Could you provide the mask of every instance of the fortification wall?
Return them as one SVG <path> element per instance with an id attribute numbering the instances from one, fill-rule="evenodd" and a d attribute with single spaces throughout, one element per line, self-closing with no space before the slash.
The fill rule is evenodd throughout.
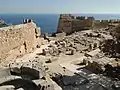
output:
<path id="1" fill-rule="evenodd" d="M 107 20 L 95 20 L 94 25 L 94 29 L 107 28 L 109 25 L 109 21 Z"/>
<path id="2" fill-rule="evenodd" d="M 61 14 L 59 19 L 58 28 L 57 32 L 59 33 L 64 32 L 67 34 L 70 34 L 76 31 L 79 31 L 89 29 L 95 29 L 108 28 L 109 27 L 110 29 L 110 25 L 113 26 L 119 25 L 120 24 L 120 20 L 115 20 L 117 19 L 113 20 L 115 19 L 111 20 L 95 20 L 94 17 L 92 17 L 78 16 L 77 17 L 70 15 L 72 14 Z"/>
<path id="3" fill-rule="evenodd" d="M 91 29 L 93 27 L 94 19 L 93 17 L 87 17 L 87 18 L 80 16 L 82 17 L 75 17 L 70 14 L 61 14 L 59 19 L 58 28 L 57 32 L 59 33 L 64 32 L 67 34 L 71 34 L 72 32 L 79 31 L 86 29 Z"/>
<path id="4" fill-rule="evenodd" d="M 35 23 L 31 22 L 29 23 L 23 24 L 12 26 L 1 28 L 0 29 L 0 60 L 4 59 L 10 56 L 12 57 L 16 57 L 26 54 L 24 53 L 28 53 L 35 49 L 38 44 L 38 40 L 40 40 L 39 35 L 40 37 L 40 30 L 36 25 Z M 39 44 L 40 46 L 40 43 Z"/>
<path id="5" fill-rule="evenodd" d="M 87 29 L 91 29 L 92 27 L 92 21 L 86 20 L 72 20 L 72 32 L 77 31 L 86 30 Z"/>
<path id="6" fill-rule="evenodd" d="M 64 32 L 68 34 L 72 32 L 72 20 L 70 19 L 64 19 L 66 18 L 62 19 L 60 18 L 59 20 L 57 33 L 59 33 Z"/>

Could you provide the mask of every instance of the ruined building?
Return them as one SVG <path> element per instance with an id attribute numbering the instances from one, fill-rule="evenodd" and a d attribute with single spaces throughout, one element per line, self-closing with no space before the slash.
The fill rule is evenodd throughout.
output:
<path id="1" fill-rule="evenodd" d="M 120 24 L 120 20 L 113 20 L 115 19 L 111 20 L 113 19 L 109 20 L 95 20 L 94 17 L 90 17 L 80 16 L 75 17 L 77 16 L 73 16 L 70 14 L 61 14 L 59 19 L 57 33 L 65 32 L 67 34 L 71 34 L 72 32 L 84 30 L 91 29 L 95 29 L 108 28 L 112 28 L 119 25 Z"/>
<path id="2" fill-rule="evenodd" d="M 14 63 L 10 63 L 8 68 L 4 68 L 0 69 L 0 90 L 55 90 L 54 88 L 54 84 L 51 79 L 47 77 L 45 70 L 44 65 L 40 60 L 34 60 L 30 62 L 24 62 Z"/>
<path id="3" fill-rule="evenodd" d="M 75 31 L 79 31 L 83 30 L 90 29 L 93 27 L 94 23 L 94 18 L 92 17 L 87 17 L 87 18 L 83 16 L 79 17 L 80 16 L 77 17 L 73 16 L 70 14 L 61 14 L 59 19 L 58 28 L 57 32 L 59 33 L 64 32 L 68 34 L 70 34 Z"/>
<path id="4" fill-rule="evenodd" d="M 4 27 L 0 28 L 0 59 L 1 63 L 0 74 L 0 90 L 58 90 L 60 89 L 55 89 L 56 84 L 57 85 L 50 77 L 46 71 L 48 69 L 42 59 L 37 57 L 31 58 L 29 58 L 29 54 L 26 58 L 21 58 L 21 60 L 17 60 L 19 56 L 19 58 L 23 56 L 28 53 L 30 53 L 34 51 L 34 49 L 39 48 L 41 47 L 42 41 L 43 39 L 39 36 L 41 35 L 40 30 L 40 28 L 36 26 L 36 24 L 30 19 L 25 19 L 27 20 L 23 20 L 23 24 L 16 25 L 12 25 L 7 27 Z M 4 62 L 7 61 L 7 63 Z"/>
<path id="5" fill-rule="evenodd" d="M 35 49 L 38 45 L 40 46 L 40 37 L 39 39 L 40 33 L 40 28 L 38 28 L 34 22 L 31 21 L 33 20 L 28 20 L 28 23 L 27 21 L 23 23 L 26 23 L 24 24 L 17 25 L 7 26 L 9 27 L 4 27 L 0 28 L 0 48 L 1 46 L 0 51 L 0 60 L 2 60 L 8 57 L 18 57 L 25 54 L 26 53 L 28 53 Z M 38 42 L 39 40 L 39 43 Z"/>

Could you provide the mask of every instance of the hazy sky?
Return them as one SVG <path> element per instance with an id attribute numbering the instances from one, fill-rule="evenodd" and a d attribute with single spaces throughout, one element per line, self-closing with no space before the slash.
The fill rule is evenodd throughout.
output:
<path id="1" fill-rule="evenodd" d="M 120 0 L 0 0 L 0 13 L 120 13 Z"/>

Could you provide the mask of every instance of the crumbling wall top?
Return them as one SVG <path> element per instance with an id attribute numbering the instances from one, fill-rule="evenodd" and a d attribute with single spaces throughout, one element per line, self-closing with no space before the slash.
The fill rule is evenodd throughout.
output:
<path id="1" fill-rule="evenodd" d="M 35 27 L 36 27 L 36 24 L 32 22 L 30 23 L 23 24 L 15 25 L 10 25 L 12 26 L 4 27 L 0 28 L 0 30 L 6 30 L 4 31 L 10 30 L 14 30 L 26 27 L 28 27 L 28 25 Z"/>

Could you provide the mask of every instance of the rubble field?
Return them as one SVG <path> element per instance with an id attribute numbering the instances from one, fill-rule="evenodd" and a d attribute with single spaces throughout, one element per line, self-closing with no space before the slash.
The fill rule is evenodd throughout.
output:
<path id="1" fill-rule="evenodd" d="M 120 64 L 119 39 L 119 35 L 117 31 L 115 32 L 118 28 L 119 27 L 115 28 L 114 27 L 114 31 L 111 31 L 111 29 L 101 28 L 103 29 L 93 30 L 86 30 L 72 33 L 71 35 L 65 35 L 65 33 L 58 33 L 55 37 L 51 36 L 45 36 L 45 37 L 41 46 L 37 48 L 34 52 L 27 54 L 14 60 L 4 60 L 6 61 L 0 63 L 0 90 L 119 90 L 120 88 Z"/>

